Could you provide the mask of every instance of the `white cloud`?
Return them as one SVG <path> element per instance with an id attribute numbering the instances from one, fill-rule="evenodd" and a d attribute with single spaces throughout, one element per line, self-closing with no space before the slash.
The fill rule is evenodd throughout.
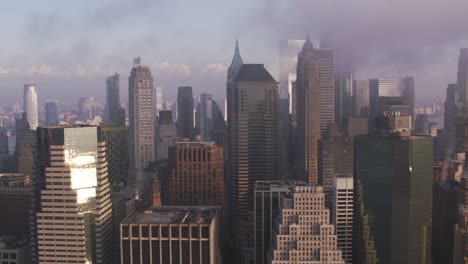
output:
<path id="1" fill-rule="evenodd" d="M 223 64 L 217 63 L 211 63 L 213 64 L 208 64 L 203 68 L 202 72 L 206 73 L 221 74 L 226 74 L 227 70 L 227 66 Z"/>

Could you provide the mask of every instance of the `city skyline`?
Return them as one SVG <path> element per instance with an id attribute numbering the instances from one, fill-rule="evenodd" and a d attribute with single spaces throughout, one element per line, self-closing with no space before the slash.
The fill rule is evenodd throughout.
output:
<path id="1" fill-rule="evenodd" d="M 3 59 L 0 63 L 0 91 L 4 92 L 0 102 L 19 101 L 16 90 L 27 82 L 37 83 L 39 91 L 39 101 L 51 100 L 70 101 L 81 91 L 83 95 L 104 98 L 104 77 L 116 72 L 123 75 L 120 86 L 125 87 L 125 75 L 133 57 L 141 56 L 155 74 L 155 86 L 161 86 L 165 98 L 175 98 L 177 86 L 192 85 L 196 95 L 206 91 L 216 98 L 224 98 L 224 77 L 230 58 L 226 55 L 232 48 L 232 43 L 237 34 L 242 44 L 246 62 L 262 61 L 275 79 L 278 79 L 278 48 L 280 41 L 287 39 L 303 39 L 310 32 L 312 39 L 339 38 L 338 42 L 350 47 L 357 58 L 358 78 L 398 78 L 400 74 L 414 76 L 418 84 L 416 91 L 420 98 L 443 98 L 445 84 L 456 80 L 456 64 L 451 62 L 457 59 L 460 47 L 467 46 L 468 34 L 463 31 L 463 22 L 467 20 L 461 10 L 466 10 L 467 4 L 460 1 L 438 4 L 436 8 L 418 10 L 417 17 L 412 10 L 422 5 L 422 0 L 416 0 L 409 4 L 402 0 L 394 1 L 389 5 L 364 0 L 355 2 L 337 1 L 328 6 L 316 1 L 292 1 L 287 3 L 258 1 L 247 5 L 244 1 L 223 4 L 212 1 L 197 3 L 138 1 L 119 0 L 101 2 L 97 4 L 74 3 L 70 9 L 67 4 L 56 1 L 53 9 L 44 7 L 37 3 L 21 6 L 14 3 L 6 3 L 6 8 L 12 10 L 2 19 L 19 22 L 16 27 L 0 26 L 0 33 L 11 36 L 0 45 Z M 214 16 L 210 19 L 204 18 L 190 24 L 192 7 L 200 11 L 201 18 L 206 12 Z M 293 10 L 298 10 L 299 14 L 283 25 L 273 21 Z M 435 29 L 427 26 L 435 14 L 443 22 Z M 345 27 L 346 33 L 336 29 L 352 20 L 353 27 Z M 400 40 L 397 46 L 389 44 L 385 37 Z M 326 32 L 341 33 L 334 37 L 328 37 Z M 310 7 L 318 13 L 302 12 Z M 398 23 L 387 23 L 396 17 L 398 13 Z M 247 31 L 243 29 L 246 23 L 253 24 Z M 130 30 L 127 21 L 132 21 L 132 27 L 139 30 Z M 369 20 L 375 20 L 375 26 L 368 26 Z M 202 29 L 204 37 L 200 39 L 197 33 Z M 128 97 L 124 95 L 122 99 L 125 103 Z M 106 38 L 99 36 L 105 31 Z M 68 93 L 57 93 L 66 89 Z M 315 25 L 304 28 L 305 24 Z M 361 19 L 354 19 L 358 14 Z M 358 13 L 362 10 L 371 11 Z"/>

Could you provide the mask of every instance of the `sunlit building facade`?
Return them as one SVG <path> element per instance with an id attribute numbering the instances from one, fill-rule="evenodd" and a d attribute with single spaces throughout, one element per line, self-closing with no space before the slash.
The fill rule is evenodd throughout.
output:
<path id="1" fill-rule="evenodd" d="M 38 103 L 36 86 L 33 84 L 25 84 L 24 86 L 23 103 L 24 112 L 26 112 L 27 120 L 31 129 L 35 131 L 38 126 Z"/>
<path id="2" fill-rule="evenodd" d="M 87 127 L 55 126 L 53 127 L 40 127 L 38 132 L 39 146 L 39 177 L 43 177 L 42 181 L 43 187 L 39 192 L 39 207 L 36 214 L 37 220 L 36 228 L 37 232 L 37 252 L 39 263 L 113 263 L 113 241 L 112 208 L 109 183 L 107 173 L 106 147 L 104 142 L 98 142 L 98 127 Z M 40 188 L 41 183 L 37 181 L 36 186 Z"/>

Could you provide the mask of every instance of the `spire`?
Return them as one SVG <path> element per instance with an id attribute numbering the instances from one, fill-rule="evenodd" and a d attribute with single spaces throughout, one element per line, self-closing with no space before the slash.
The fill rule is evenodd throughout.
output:
<path id="1" fill-rule="evenodd" d="M 303 49 L 313 49 L 313 45 L 310 39 L 310 37 L 308 33 L 306 39 L 306 40 L 303 46 Z"/>
<path id="2" fill-rule="evenodd" d="M 235 52 L 230 68 L 239 68 L 243 63 L 240 53 L 239 48 L 238 40 L 236 37 L 235 48 Z"/>
<path id="3" fill-rule="evenodd" d="M 235 54 L 240 54 L 239 50 L 239 46 L 238 39 L 236 36 L 235 49 Z"/>

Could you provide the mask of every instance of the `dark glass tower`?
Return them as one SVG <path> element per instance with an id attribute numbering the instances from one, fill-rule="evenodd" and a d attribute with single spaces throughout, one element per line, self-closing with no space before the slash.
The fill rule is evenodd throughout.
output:
<path id="1" fill-rule="evenodd" d="M 118 117 L 118 110 L 120 107 L 120 97 L 119 74 L 115 73 L 115 74 L 107 78 L 106 79 L 106 109 L 107 121 L 114 124 L 118 123 L 119 118 Z"/>
<path id="2" fill-rule="evenodd" d="M 177 102 L 178 120 L 178 136 L 182 138 L 192 138 L 194 130 L 194 119 L 193 108 L 194 104 L 193 99 L 192 87 L 188 86 L 183 86 L 178 88 Z"/>
<path id="3" fill-rule="evenodd" d="M 361 136 L 355 137 L 355 225 L 354 240 L 355 259 L 352 263 L 379 263 L 383 264 L 392 263 L 431 263 L 432 211 L 432 138 L 423 136 L 400 137 L 394 134 L 389 133 L 385 135 Z"/>

